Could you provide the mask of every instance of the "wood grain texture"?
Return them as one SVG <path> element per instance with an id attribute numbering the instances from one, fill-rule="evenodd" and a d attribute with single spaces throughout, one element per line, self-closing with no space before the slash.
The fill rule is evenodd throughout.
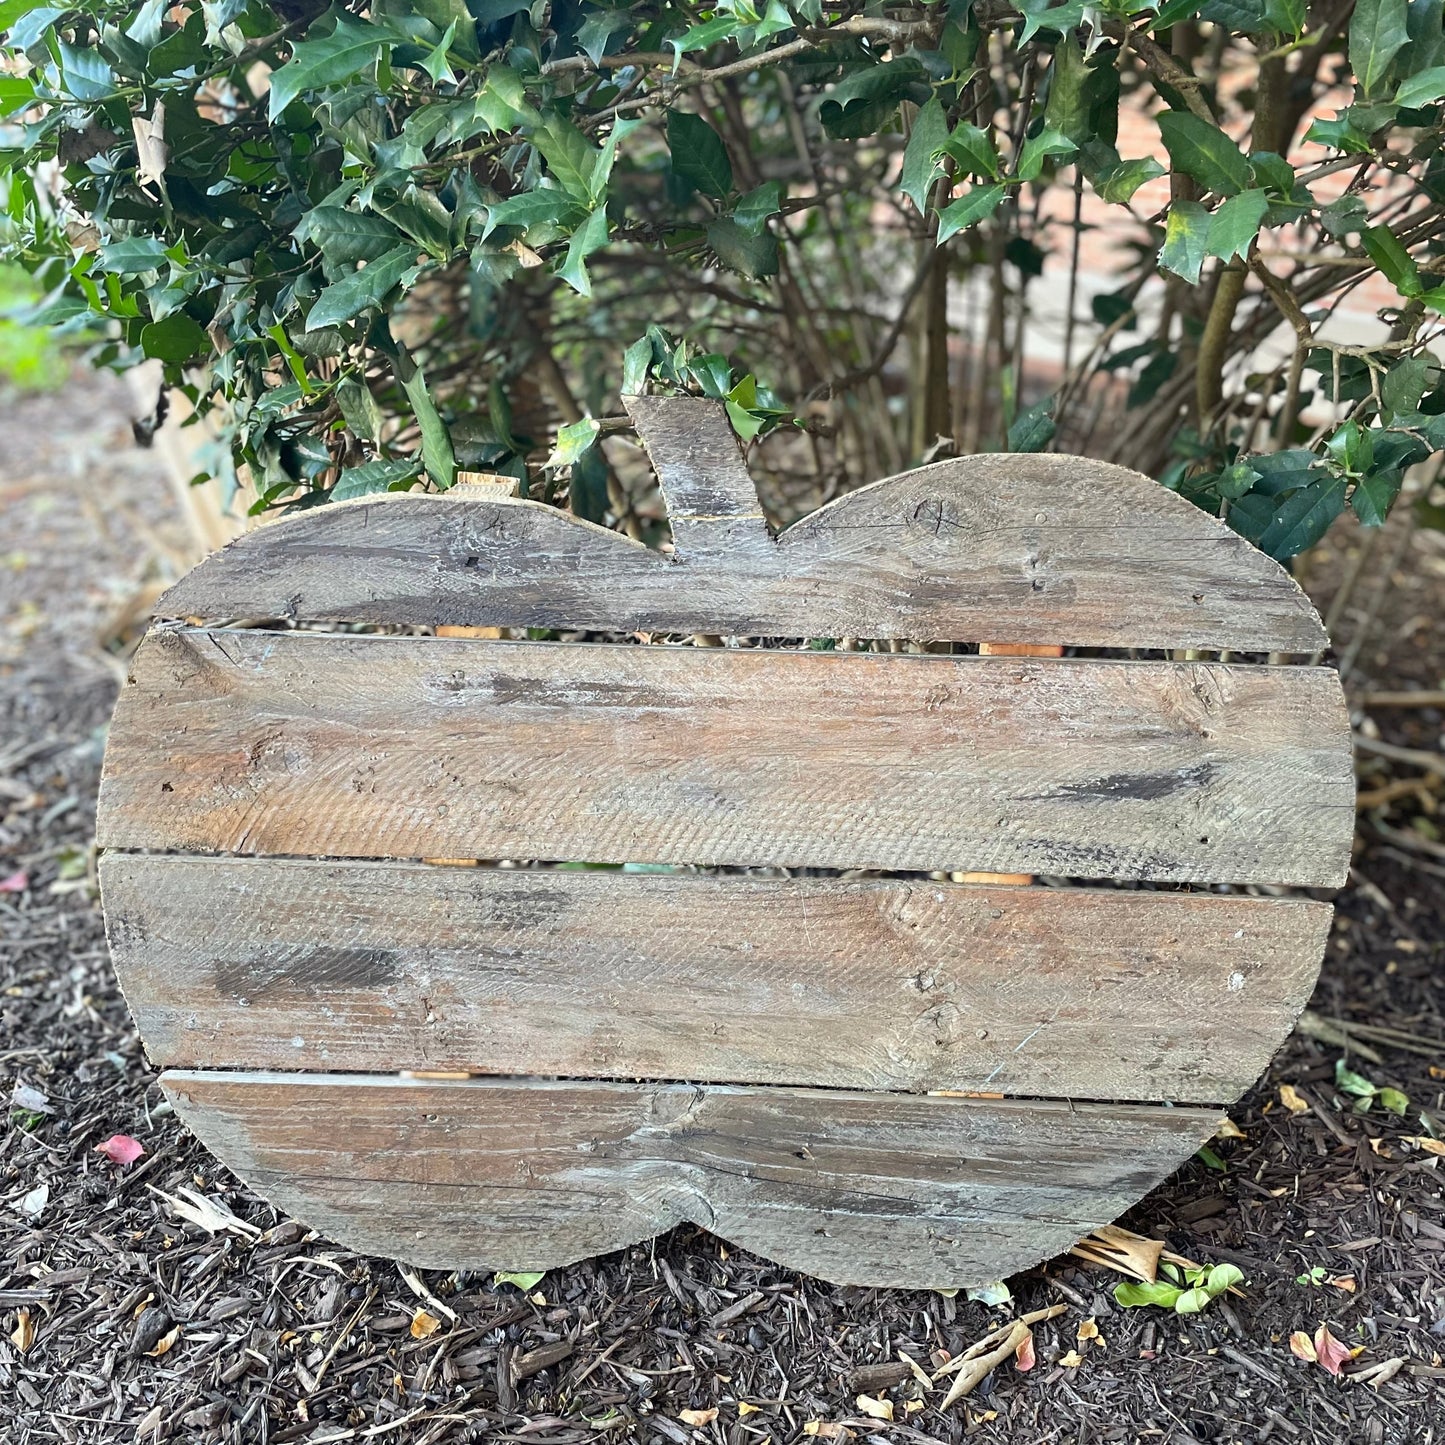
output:
<path id="1" fill-rule="evenodd" d="M 400 864 L 108 854 L 102 861 L 102 885 L 115 968 L 152 1060 L 161 1066 L 379 1071 L 438 1070 L 908 1090 L 962 1090 L 1073 1098 L 1231 1102 L 1256 1080 L 1310 996 L 1333 910 L 1313 901 L 1111 890 L 977 888 L 927 882 L 467 870 Z"/>
<path id="2" fill-rule="evenodd" d="M 925 870 L 944 868 L 1129 879 L 1339 885 L 1345 878 L 1354 813 L 1352 758 L 1340 682 L 1329 669 L 592 645 L 309 633 L 160 629 L 144 640 L 115 714 L 100 795 L 98 837 L 101 847 L 356 857 L 459 857 Z"/>
<path id="3" fill-rule="evenodd" d="M 537 502 L 500 498 L 394 495 L 326 506 L 261 528 L 203 562 L 159 599 L 161 617 L 288 619 L 813 637 L 851 636 L 1310 653 L 1327 644 L 1320 620 L 1290 574 L 1221 523 L 1147 477 L 1108 464 L 1060 456 L 976 456 L 923 467 L 847 494 L 771 539 L 741 488 L 736 444 L 711 430 L 695 441 L 680 436 L 660 407 L 679 405 L 691 416 L 699 402 L 634 398 L 638 420 L 657 455 L 676 515 L 677 553 L 665 555 Z"/>
<path id="4" fill-rule="evenodd" d="M 782 1263 L 839 1283 L 911 1287 L 976 1285 L 1008 1276 L 1068 1247 L 1089 1230 L 1112 1219 L 1206 1141 L 1220 1120 L 1214 1112 L 1146 1107 L 995 1102 L 831 1091 L 551 1082 L 537 1080 L 401 1081 L 380 1076 L 171 1073 L 160 1081 L 181 1117 L 227 1165 L 276 1205 L 351 1248 L 441 1269 L 551 1268 L 631 1244 L 687 1220 Z"/>

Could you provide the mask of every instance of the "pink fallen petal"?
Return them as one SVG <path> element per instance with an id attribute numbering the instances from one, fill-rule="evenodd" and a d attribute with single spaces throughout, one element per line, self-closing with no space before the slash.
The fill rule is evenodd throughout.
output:
<path id="1" fill-rule="evenodd" d="M 1015 1360 L 1015 1368 L 1020 1372 L 1026 1372 L 1035 1367 L 1036 1359 L 1032 1333 L 1027 1331 L 1021 1340 L 1017 1348 Z"/>
<path id="2" fill-rule="evenodd" d="M 128 1166 L 134 1163 L 147 1152 L 139 1141 L 130 1136 L 118 1134 L 112 1136 L 95 1147 L 97 1152 L 102 1153 L 115 1164 Z"/>
<path id="3" fill-rule="evenodd" d="M 0 893 L 18 893 L 26 891 L 29 886 L 28 876 L 24 870 L 17 870 L 0 880 Z"/>
<path id="4" fill-rule="evenodd" d="M 1326 1326 L 1321 1325 L 1314 1336 L 1313 1344 L 1318 1362 L 1332 1375 L 1338 1376 L 1343 1365 L 1349 1362 L 1356 1353 L 1332 1335 Z"/>

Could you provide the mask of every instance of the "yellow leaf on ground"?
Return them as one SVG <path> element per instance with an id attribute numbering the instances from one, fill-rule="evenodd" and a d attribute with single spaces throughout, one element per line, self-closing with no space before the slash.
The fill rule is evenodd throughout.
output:
<path id="1" fill-rule="evenodd" d="M 418 1339 L 428 1338 L 437 1332 L 441 1324 L 441 1320 L 423 1309 L 418 1309 L 413 1316 L 410 1325 L 410 1333 L 413 1338 Z"/>
<path id="2" fill-rule="evenodd" d="M 1285 1083 L 1280 1085 L 1278 1090 L 1280 1101 L 1292 1115 L 1297 1115 L 1310 1112 L 1311 1106 L 1299 1093 L 1293 1085 Z"/>
<path id="3" fill-rule="evenodd" d="M 859 1394 L 856 1399 L 857 1407 L 865 1414 L 873 1418 L 888 1421 L 892 1421 L 894 1417 L 894 1406 L 891 1400 L 872 1397 L 865 1394 Z"/>
<path id="4" fill-rule="evenodd" d="M 679 1417 L 682 1422 L 694 1428 L 698 1428 L 708 1425 L 717 1418 L 719 1412 L 717 1408 L 708 1409 L 684 1409 L 679 1412 Z"/>
<path id="5" fill-rule="evenodd" d="M 1348 1293 L 1355 1293 L 1357 1286 L 1357 1282 L 1355 1276 L 1347 1274 L 1329 1278 L 1327 1284 Z"/>
<path id="6" fill-rule="evenodd" d="M 1082 1365 L 1084 1361 L 1082 1356 L 1075 1350 L 1071 1349 L 1058 1360 L 1059 1365 L 1066 1368 L 1076 1368 Z"/>
<path id="7" fill-rule="evenodd" d="M 1436 1156 L 1445 1157 L 1445 1141 L 1425 1136 L 1406 1136 L 1406 1141 L 1427 1152 Z"/>
<path id="8" fill-rule="evenodd" d="M 845 1442 L 853 1438 L 855 1432 L 840 1423 L 811 1420 L 804 1422 L 802 1428 L 804 1435 L 826 1440 Z"/>
<path id="9" fill-rule="evenodd" d="M 759 1412 L 760 1407 L 745 1401 L 740 1401 L 737 1406 L 739 1415 L 744 1416 Z"/>
<path id="10" fill-rule="evenodd" d="M 22 1308 L 17 1313 L 17 1323 L 10 1335 L 11 1341 L 22 1355 L 28 1352 L 34 1342 L 35 1334 L 35 1326 L 30 1311 Z"/>
<path id="11" fill-rule="evenodd" d="M 158 1358 L 166 1354 L 177 1342 L 181 1333 L 180 1325 L 176 1325 L 158 1340 L 154 1347 L 145 1353 L 148 1357 Z"/>
<path id="12" fill-rule="evenodd" d="M 1102 1340 L 1100 1334 L 1095 1317 L 1090 1316 L 1080 1324 L 1077 1331 L 1077 1339 L 1080 1344 L 1093 1340 Z"/>
<path id="13" fill-rule="evenodd" d="M 1245 1139 L 1248 1135 L 1231 1119 L 1226 1117 L 1216 1132 L 1216 1137 L 1222 1139 Z"/>

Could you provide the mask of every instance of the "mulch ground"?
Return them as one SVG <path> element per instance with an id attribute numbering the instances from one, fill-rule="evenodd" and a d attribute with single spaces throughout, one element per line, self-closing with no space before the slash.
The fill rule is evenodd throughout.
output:
<path id="1" fill-rule="evenodd" d="M 103 737 L 137 603 L 184 549 L 157 462 L 131 445 L 125 396 L 116 384 L 83 375 L 59 398 L 10 399 L 0 413 L 0 857 L 0 1083 L 12 1097 L 0 1157 L 0 1434 L 5 1441 L 524 1441 L 923 1441 L 1400 1442 L 1445 1441 L 1445 1163 L 1412 1143 L 1445 1106 L 1441 993 L 1445 858 L 1433 821 L 1435 774 L 1399 757 L 1371 760 L 1362 787 L 1421 778 L 1369 814 L 1310 1017 L 1232 1116 L 1244 1137 L 1216 1144 L 1222 1170 L 1195 1159 L 1123 1221 L 1193 1260 L 1237 1263 L 1248 1283 L 1197 1317 L 1115 1305 L 1117 1276 L 1065 1257 L 1013 1281 L 1014 1303 L 996 1308 L 935 1293 L 828 1287 L 733 1249 L 697 1228 L 550 1275 L 528 1291 L 478 1275 L 416 1274 L 320 1240 L 252 1195 L 188 1137 L 164 1104 L 110 972 L 93 882 L 92 811 Z M 1445 548 L 1392 522 L 1335 625 L 1351 663 L 1351 693 L 1443 685 Z M 1015 1314 L 1051 1305 L 1065 1311 L 1035 1328 L 1036 1367 L 1001 1366 L 967 1398 L 942 1411 L 943 1386 L 925 1390 L 903 1357 L 930 1371 Z M 1360 726 L 1389 743 L 1440 754 L 1445 710 L 1366 706 Z M 1411 1100 L 1403 1119 L 1376 1105 L 1362 1115 L 1334 1088 L 1337 1059 Z M 1321 1326 L 1359 1353 L 1340 1378 L 1291 1354 L 1289 1336 Z M 116 1133 L 136 1137 L 148 1152 L 131 1167 L 114 1166 L 95 1146 Z M 1326 554 L 1311 568 L 1324 602 L 1350 558 Z M 178 1210 L 197 1195 L 229 1210 L 202 1228 Z M 1362 1040 L 1374 1057 L 1338 1043 L 1340 1024 L 1398 1031 Z M 858 1396 L 892 1403 L 892 1421 L 868 1413 Z M 1280 1102 L 1281 1083 L 1297 1090 L 1296 1113 Z M 1357 548 L 1360 533 L 1341 531 L 1340 553 Z"/>

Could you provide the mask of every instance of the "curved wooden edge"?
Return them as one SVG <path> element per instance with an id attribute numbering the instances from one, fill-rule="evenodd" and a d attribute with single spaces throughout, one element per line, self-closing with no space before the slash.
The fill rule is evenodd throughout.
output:
<path id="1" fill-rule="evenodd" d="M 1125 1210 L 1206 1142 L 1221 1116 L 1200 1110 L 986 1101 L 826 1091 L 524 1080 L 407 1081 L 381 1076 L 170 1072 L 160 1082 L 181 1118 L 228 1167 L 275 1205 L 350 1248 L 435 1269 L 554 1268 L 636 1243 L 687 1220 L 782 1264 L 839 1284 L 918 1288 L 975 1286 L 1007 1277 L 1051 1257 Z"/>
<path id="2" fill-rule="evenodd" d="M 1055 455 L 983 455 L 936 463 L 864 486 L 769 538 L 736 443 L 719 408 L 692 398 L 632 398 L 675 513 L 677 553 L 668 556 L 540 503 L 502 497 L 397 494 L 331 505 L 265 526 L 212 555 L 159 599 L 156 616 L 700 632 L 750 636 L 911 638 L 1104 646 L 1313 653 L 1328 643 L 1320 618 L 1288 572 L 1217 520 L 1147 477 L 1110 464 Z"/>
<path id="3" fill-rule="evenodd" d="M 915 1091 L 985 1091 L 1034 1097 L 1231 1103 L 1256 1080 L 1297 1019 L 1317 978 L 1333 907 L 1312 900 L 1094 889 L 979 887 L 930 882 L 466 869 L 421 864 L 105 854 L 99 872 L 115 971 L 153 1061 L 168 1067 L 373 1071 L 428 1070 Z"/>

